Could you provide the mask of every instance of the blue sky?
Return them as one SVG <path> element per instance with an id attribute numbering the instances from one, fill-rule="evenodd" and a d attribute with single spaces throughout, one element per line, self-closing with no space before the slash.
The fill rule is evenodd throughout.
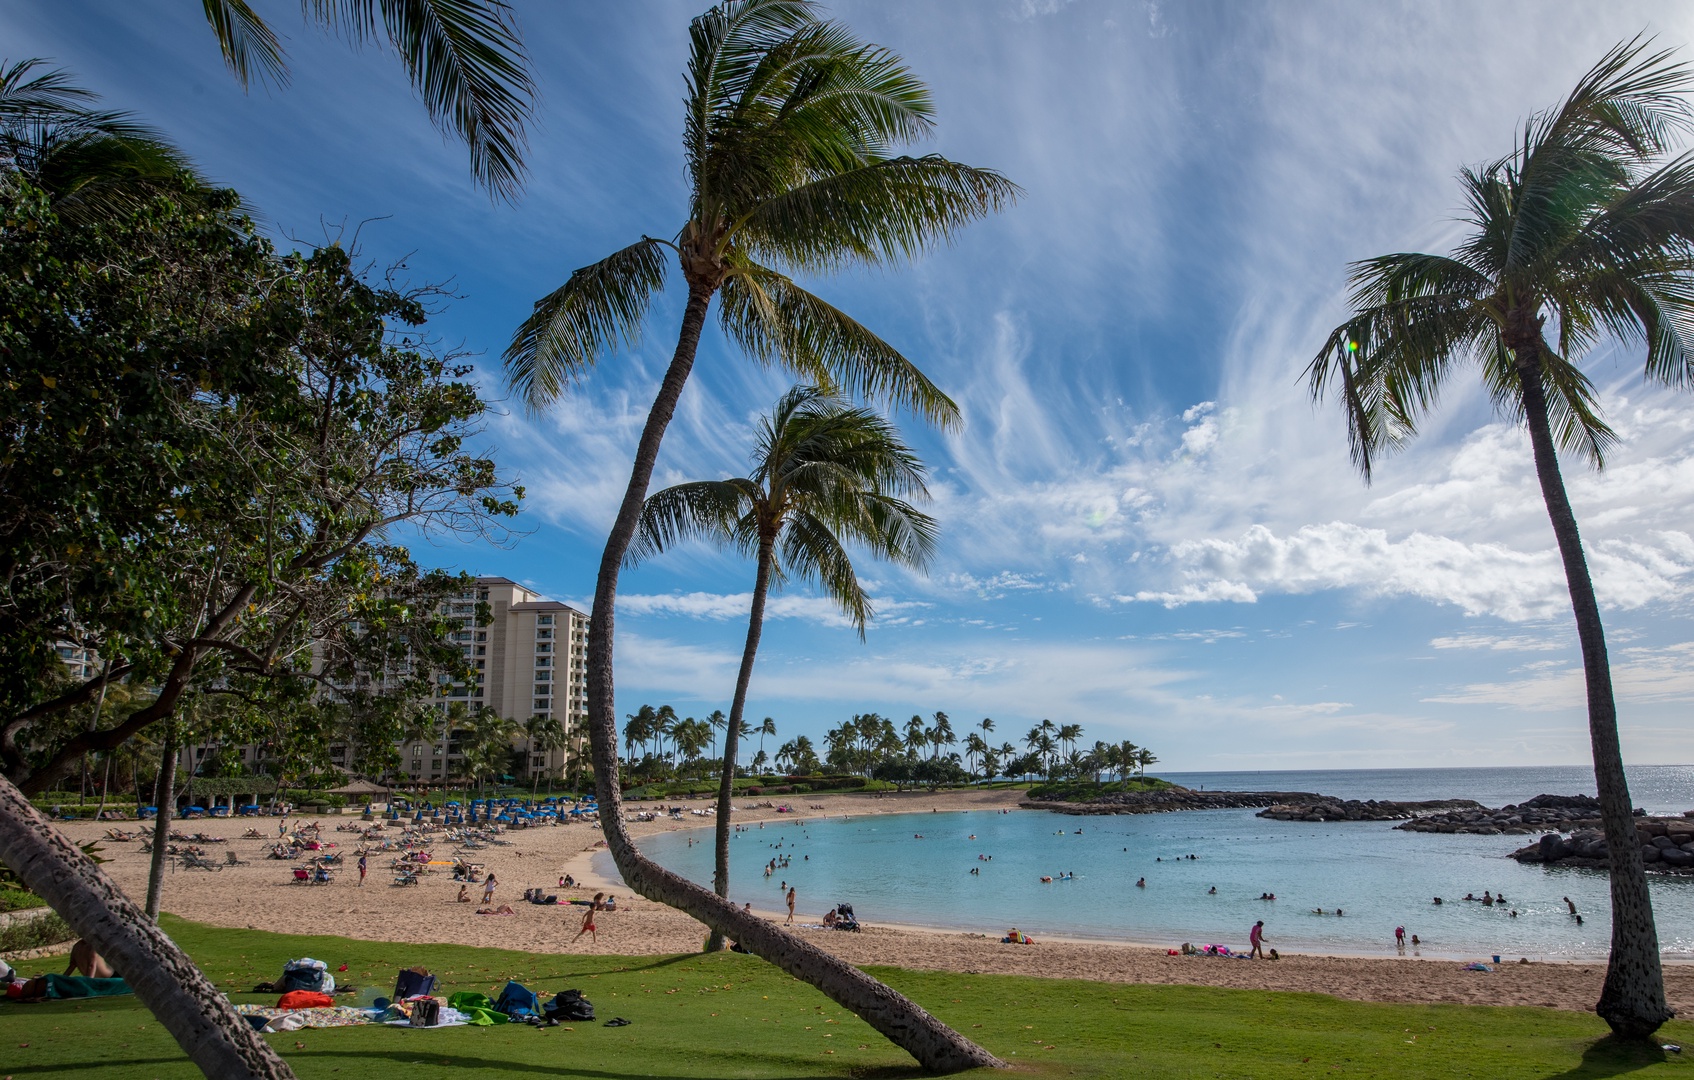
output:
<path id="1" fill-rule="evenodd" d="M 863 644 L 821 600 L 799 591 L 775 601 L 748 709 L 812 737 L 855 712 L 950 714 L 958 728 L 989 715 L 1011 740 L 1044 717 L 1150 746 L 1170 769 L 1583 763 L 1588 758 L 1579 661 L 1562 580 L 1524 442 L 1462 378 L 1417 443 L 1365 486 L 1350 469 L 1339 412 L 1309 403 L 1299 374 L 1344 309 L 1345 263 L 1390 250 L 1443 250 L 1457 234 L 1457 168 L 1505 153 L 1523 116 L 1553 103 L 1607 47 L 1644 29 L 1681 48 L 1694 32 L 1694 9 L 1670 3 L 1151 3 L 1098 0 L 944 0 L 900 5 L 842 0 L 829 9 L 864 37 L 897 50 L 933 88 L 941 123 L 925 149 L 1001 170 L 1027 190 L 1021 204 L 911 267 L 811 283 L 919 362 L 963 407 L 963 430 L 943 436 L 899 418 L 932 467 L 943 549 L 927 577 L 862 564 L 880 612 Z M 288 36 L 295 78 L 286 90 L 239 92 L 192 1 L 64 2 L 0 8 L 4 55 L 50 57 L 107 98 L 169 131 L 212 176 L 241 190 L 278 236 L 313 243 L 357 229 L 361 251 L 380 265 L 404 257 L 414 281 L 452 280 L 462 296 L 433 325 L 447 343 L 472 351 L 497 412 L 487 431 L 505 467 L 530 489 L 526 536 L 508 549 L 420 541 L 424 561 L 511 577 L 583 606 L 644 411 L 674 340 L 680 297 L 658 304 L 640 348 L 606 360 L 583 388 L 547 416 L 528 418 L 503 390 L 497 356 L 533 301 L 578 267 L 642 236 L 674 233 L 686 203 L 679 145 L 686 24 L 704 1 L 517 3 L 541 89 L 528 188 L 516 206 L 494 206 L 469 183 L 465 152 L 432 129 L 392 57 L 354 50 L 303 26 L 291 0 L 256 3 Z M 1605 346 L 1586 361 L 1623 443 L 1604 475 L 1567 467 L 1609 626 L 1628 762 L 1693 761 L 1694 457 L 1689 399 L 1642 384 L 1639 356 Z M 626 575 L 619 624 L 618 711 L 667 700 L 688 714 L 727 706 L 743 632 L 751 567 L 705 549 L 681 552 Z M 788 385 L 737 356 L 710 330 L 660 463 L 660 483 L 743 472 L 753 417 Z"/>

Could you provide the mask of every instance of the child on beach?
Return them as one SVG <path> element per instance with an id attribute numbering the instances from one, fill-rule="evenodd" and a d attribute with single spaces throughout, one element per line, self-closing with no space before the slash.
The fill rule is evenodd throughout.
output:
<path id="1" fill-rule="evenodd" d="M 585 914 L 579 933 L 572 940 L 572 945 L 585 933 L 591 935 L 591 943 L 597 943 L 597 934 L 595 922 L 595 913 L 601 909 L 605 894 L 599 891 L 594 897 Z"/>
<path id="2" fill-rule="evenodd" d="M 490 872 L 485 879 L 483 902 L 486 906 L 490 902 L 495 891 L 497 883 L 496 877 L 494 873 Z"/>
<path id="3" fill-rule="evenodd" d="M 786 895 L 786 900 L 788 912 L 785 925 L 792 924 L 794 920 L 796 900 L 796 890 L 791 886 Z"/>
<path id="4" fill-rule="evenodd" d="M 1263 928 L 1264 924 L 1263 920 L 1258 920 L 1250 931 L 1249 936 L 1251 947 L 1249 958 L 1265 959 L 1263 946 L 1265 939 Z"/>

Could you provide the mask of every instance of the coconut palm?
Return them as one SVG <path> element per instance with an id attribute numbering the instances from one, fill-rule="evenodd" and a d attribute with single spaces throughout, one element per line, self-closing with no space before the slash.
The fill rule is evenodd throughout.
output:
<path id="1" fill-rule="evenodd" d="M 988 745 L 977 731 L 970 731 L 964 740 L 965 756 L 969 770 L 974 774 L 976 760 L 988 752 Z"/>
<path id="2" fill-rule="evenodd" d="M 1647 1037 L 1668 1018 L 1654 921 L 1622 763 L 1613 690 L 1601 617 L 1558 459 L 1560 448 L 1599 468 L 1614 438 L 1578 360 L 1604 338 L 1645 345 L 1645 376 L 1678 387 L 1694 383 L 1688 321 L 1694 314 L 1694 157 L 1666 158 L 1670 136 L 1694 126 L 1687 94 L 1694 84 L 1690 70 L 1639 38 L 1611 49 L 1559 107 L 1530 117 L 1510 155 L 1461 173 L 1470 232 L 1451 255 L 1394 253 L 1351 265 L 1353 317 L 1333 331 L 1309 371 L 1314 396 L 1337 389 L 1348 419 L 1353 459 L 1368 480 L 1380 456 L 1411 439 L 1462 361 L 1474 361 L 1498 410 L 1528 429 L 1536 473 L 1566 574 L 1583 661 L 1594 768 L 1611 865 L 1613 928 L 1610 961 L 1597 1012 L 1622 1037 Z"/>
<path id="3" fill-rule="evenodd" d="M 764 755 L 763 741 L 767 735 L 773 737 L 777 735 L 776 723 L 772 717 L 767 716 L 755 730 L 759 737 L 759 747 L 757 756 L 761 759 Z"/>
<path id="4" fill-rule="evenodd" d="M 691 24 L 683 151 L 690 190 L 688 215 L 670 239 L 647 237 L 572 274 L 564 285 L 540 301 L 506 352 L 507 376 L 533 409 L 547 406 L 618 342 L 633 342 L 673 254 L 688 292 L 677 344 L 639 439 L 633 470 L 600 563 L 587 649 L 588 725 L 607 844 L 625 881 L 638 893 L 680 908 L 833 997 L 934 1070 L 973 1067 L 993 1058 L 864 973 L 646 860 L 626 836 L 616 784 L 616 733 L 612 699 L 615 602 L 619 571 L 636 531 L 660 445 L 688 377 L 713 298 L 725 333 L 759 363 L 777 364 L 811 382 L 891 402 L 945 424 L 957 420 L 955 405 L 895 348 L 784 274 L 895 263 L 949 238 L 967 224 L 1008 204 L 1018 189 L 999 174 L 933 156 L 895 156 L 891 151 L 928 133 L 934 114 L 927 90 L 892 52 L 858 42 L 844 26 L 823 20 L 810 0 L 724 0 Z"/>
<path id="5" fill-rule="evenodd" d="M 748 477 L 680 484 L 654 494 L 646 502 L 629 562 L 636 563 L 693 538 L 737 549 L 755 559 L 755 577 L 747 635 L 728 721 L 718 803 L 714 889 L 727 898 L 735 753 L 770 590 L 794 580 L 812 583 L 835 602 L 862 637 L 873 606 L 857 578 L 847 545 L 860 545 L 876 556 L 906 567 L 924 567 L 934 548 L 935 522 L 905 499 L 927 499 L 923 466 L 888 421 L 816 387 L 800 386 L 789 390 L 760 422 Z M 863 735 L 879 730 L 882 718 L 870 713 L 828 733 L 832 754 L 850 763 Z M 721 936 L 714 931 L 710 944 L 721 947 Z"/>
<path id="6" fill-rule="evenodd" d="M 537 752 L 549 754 L 568 745 L 568 738 L 560 719 L 546 715 L 536 715 L 523 722 L 522 728 L 526 737 L 527 747 L 526 758 L 532 773 L 532 796 L 537 792 L 541 770 L 534 768 L 533 755 Z"/>
<path id="7" fill-rule="evenodd" d="M 1146 768 L 1158 762 L 1159 758 L 1149 749 L 1142 747 L 1137 750 L 1135 756 L 1135 763 L 1138 768 L 1139 775 L 1144 779 Z"/>
<path id="8" fill-rule="evenodd" d="M 944 712 L 938 711 L 933 714 L 934 725 L 930 728 L 929 740 L 932 745 L 932 760 L 938 756 L 940 749 L 943 745 L 954 745 L 958 741 L 952 729 L 949 716 Z"/>
<path id="9" fill-rule="evenodd" d="M 186 157 L 161 134 L 124 112 L 97 108 L 97 95 L 73 82 L 64 70 L 44 68 L 45 61 L 36 58 L 0 65 L 0 175 L 19 174 L 46 192 L 58 214 L 74 220 L 93 220 L 139 204 L 163 183 L 193 170 Z"/>
<path id="10" fill-rule="evenodd" d="M 524 171 L 525 124 L 530 117 L 534 89 L 522 41 L 504 0 L 300 0 L 303 17 L 344 37 L 356 47 L 383 36 L 399 55 L 413 85 L 438 127 L 461 138 L 470 149 L 473 177 L 499 198 L 512 198 L 520 186 Z M 279 36 L 252 9 L 247 0 L 201 0 L 227 65 L 245 89 L 256 79 L 285 85 L 290 75 Z"/>
<path id="11" fill-rule="evenodd" d="M 906 723 L 904 727 L 904 743 L 908 750 L 914 753 L 928 744 L 928 731 L 921 716 L 913 715 Z"/>

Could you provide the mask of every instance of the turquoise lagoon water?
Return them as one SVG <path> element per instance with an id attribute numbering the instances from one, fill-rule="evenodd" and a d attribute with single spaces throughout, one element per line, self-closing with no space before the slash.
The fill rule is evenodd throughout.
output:
<path id="1" fill-rule="evenodd" d="M 1421 937 L 1426 956 L 1579 959 L 1603 956 L 1609 944 L 1608 887 L 1604 873 L 1525 866 L 1505 857 L 1531 837 L 1441 835 L 1395 831 L 1389 823 L 1289 823 L 1257 818 L 1250 809 L 1107 817 L 1072 817 L 1040 811 L 923 813 L 777 821 L 736 834 L 732 846 L 732 896 L 766 911 L 782 908 L 781 882 L 798 888 L 798 910 L 814 919 L 835 902 L 850 902 L 861 919 L 1000 934 L 1013 925 L 1028 934 L 1161 944 L 1218 942 L 1243 949 L 1253 921 L 1264 918 L 1270 945 L 1295 951 L 1392 956 L 1395 926 Z M 1578 769 L 1455 769 L 1301 773 L 1167 774 L 1176 783 L 1234 790 L 1308 790 L 1346 797 L 1409 798 L 1470 797 L 1493 807 L 1543 793 L 1592 792 L 1592 776 Z M 1694 959 L 1694 878 L 1654 878 L 1651 893 L 1666 959 Z M 1635 803 L 1657 813 L 1694 808 L 1694 768 L 1630 768 Z M 687 846 L 687 832 L 651 836 L 642 847 L 660 863 L 700 883 L 711 880 L 711 845 Z M 1507 895 L 1507 904 L 1490 908 L 1458 898 L 1486 890 Z M 786 855 L 792 862 L 767 879 L 762 871 L 769 858 Z M 1573 898 L 1585 920 L 1580 927 L 1566 912 L 1562 896 Z M 1075 880 L 1039 881 L 1072 871 Z M 1320 907 L 1346 916 L 1312 914 Z"/>

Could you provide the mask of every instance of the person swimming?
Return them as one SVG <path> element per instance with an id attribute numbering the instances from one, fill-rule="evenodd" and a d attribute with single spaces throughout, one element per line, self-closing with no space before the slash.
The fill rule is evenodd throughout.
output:
<path id="1" fill-rule="evenodd" d="M 1208 890 L 1208 895 L 1216 895 L 1217 889 L 1215 885 Z"/>
<path id="2" fill-rule="evenodd" d="M 1145 877 L 1140 877 L 1136 883 L 1136 887 L 1141 888 L 1145 888 L 1146 884 Z"/>

